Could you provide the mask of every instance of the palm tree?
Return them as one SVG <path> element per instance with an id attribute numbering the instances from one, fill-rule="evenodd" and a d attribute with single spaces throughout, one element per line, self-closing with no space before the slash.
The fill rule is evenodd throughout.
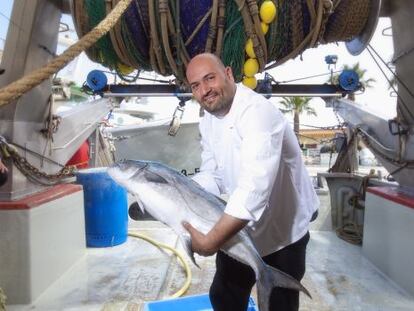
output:
<path id="1" fill-rule="evenodd" d="M 367 70 L 361 68 L 359 62 L 358 62 L 352 66 L 344 65 L 342 69 L 343 70 L 352 70 L 356 72 L 358 74 L 360 82 L 363 88 L 363 89 L 372 88 L 374 83 L 377 81 L 373 78 L 365 78 L 365 73 L 366 75 Z M 332 79 L 329 79 L 327 82 L 331 83 L 338 84 L 339 74 L 332 75 Z M 346 97 L 350 100 L 355 101 L 355 93 L 351 93 Z"/>
<path id="2" fill-rule="evenodd" d="M 308 97 L 283 97 L 283 99 L 280 103 L 285 107 L 280 110 L 284 113 L 293 113 L 294 117 L 294 130 L 299 142 L 300 118 L 300 114 L 305 112 L 309 115 L 317 116 L 315 109 L 310 106 L 310 102 L 312 98 Z"/>

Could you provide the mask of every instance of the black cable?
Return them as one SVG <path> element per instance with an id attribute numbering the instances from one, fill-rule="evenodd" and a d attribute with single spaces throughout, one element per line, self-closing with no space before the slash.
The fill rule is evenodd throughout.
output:
<path id="1" fill-rule="evenodd" d="M 318 139 L 308 136 L 298 133 L 295 132 L 296 135 L 309 139 L 315 141 L 319 143 L 320 142 L 321 144 L 323 140 L 322 139 Z"/>
<path id="2" fill-rule="evenodd" d="M 385 178 L 388 180 L 389 180 L 390 176 L 392 176 L 408 166 L 409 164 L 410 163 L 405 163 L 403 166 L 399 167 L 393 171 L 388 174 Z"/>
<path id="3" fill-rule="evenodd" d="M 372 53 L 368 47 L 367 50 L 376 64 L 390 85 L 396 93 L 398 98 L 401 102 L 401 103 L 407 111 L 411 116 L 413 119 L 414 117 L 414 116 L 408 108 L 401 96 L 392 84 L 390 80 Z"/>
<path id="4" fill-rule="evenodd" d="M 310 125 L 300 123 L 299 125 L 301 126 L 312 127 L 310 128 L 324 129 L 328 130 L 330 129 L 334 130 L 335 129 L 340 129 L 344 127 L 343 124 L 335 125 L 331 126 L 327 126 L 323 127 Z M 291 124 L 293 124 L 293 122 L 288 122 Z"/>
<path id="5" fill-rule="evenodd" d="M 372 50 L 382 62 L 386 67 L 392 74 L 397 80 L 406 90 L 411 96 L 412 97 L 414 98 L 414 94 L 408 87 L 398 76 L 389 66 L 379 54 L 369 43 L 368 48 L 372 49 Z"/>
<path id="6" fill-rule="evenodd" d="M 322 74 L 314 75 L 300 78 L 284 81 L 276 81 L 272 76 L 273 81 L 276 83 L 288 83 L 303 80 L 318 77 L 329 75 L 336 73 L 342 72 L 342 70 L 338 70 L 331 73 L 332 72 Z"/>
<path id="7" fill-rule="evenodd" d="M 12 20 L 11 19 L 11 18 L 7 16 L 3 13 L 0 11 L 0 15 L 7 19 L 7 20 L 17 27 L 22 31 L 25 32 L 19 25 Z"/>
<path id="8" fill-rule="evenodd" d="M 169 84 L 172 82 L 169 80 L 164 80 L 154 79 L 148 78 L 138 77 L 138 81 L 139 79 L 142 80 L 156 82 L 164 83 Z"/>
<path id="9" fill-rule="evenodd" d="M 136 79 L 141 80 L 149 81 L 153 82 L 157 82 L 162 83 L 171 84 L 171 81 L 169 80 L 165 80 L 155 79 L 140 77 L 138 74 L 138 78 L 137 76 Z M 101 70 L 101 72 L 110 74 L 114 76 L 115 76 L 119 75 L 115 72 L 111 71 Z M 135 78 L 134 76 L 128 75 L 124 75 L 124 77 L 133 78 Z"/>

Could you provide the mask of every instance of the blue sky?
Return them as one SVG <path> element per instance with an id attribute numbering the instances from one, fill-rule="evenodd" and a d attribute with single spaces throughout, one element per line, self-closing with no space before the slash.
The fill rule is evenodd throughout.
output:
<path id="1" fill-rule="evenodd" d="M 343 42 L 338 44 L 321 45 L 317 48 L 309 49 L 304 52 L 301 61 L 299 57 L 269 71 L 270 74 L 278 81 L 284 81 L 328 72 L 328 67 L 325 62 L 325 56 L 332 54 L 338 55 L 339 59 L 336 69 L 340 69 L 344 64 L 352 65 L 359 61 L 362 68 L 368 69 L 367 77 L 372 77 L 377 81 L 372 89 L 368 89 L 364 94 L 357 96 L 357 101 L 371 110 L 379 111 L 384 115 L 390 118 L 395 115 L 395 98 L 390 97 L 387 82 L 369 55 L 367 51 L 358 56 L 353 56 L 348 53 Z M 392 58 L 393 50 L 392 38 L 383 36 L 382 33 L 383 29 L 388 28 L 391 24 L 389 19 L 382 18 L 379 22 L 377 30 L 371 42 L 371 44 L 381 55 L 387 62 Z M 330 109 L 325 108 L 324 102 L 320 98 L 316 98 L 311 102 L 318 113 L 318 117 L 311 117 L 303 116 L 300 123 L 316 125 L 332 125 L 337 123 L 336 118 Z M 4 47 L 3 39 L 5 39 L 7 34 L 8 19 L 3 16 L 4 15 L 10 18 L 13 0 L 0 0 L 0 49 Z M 102 67 L 85 59 L 82 63 L 83 70 L 77 74 L 79 84 L 84 80 L 88 72 L 93 69 Z M 327 78 L 323 77 L 297 82 L 300 83 L 325 83 Z M 72 25 L 71 17 L 68 15 L 63 15 L 62 20 Z M 67 34 L 73 38 L 77 36 L 73 31 Z M 168 101 L 173 103 L 173 108 L 177 104 L 174 99 Z M 60 53 L 65 49 L 61 47 L 57 52 Z M 272 98 L 272 101 L 279 102 L 278 98 Z"/>
<path id="2" fill-rule="evenodd" d="M 0 48 L 3 49 L 4 45 L 4 41 L 6 38 L 9 21 L 4 15 L 5 15 L 9 18 L 10 18 L 13 1 L 11 0 L 0 0 L 1 1 L 0 10 L 1 14 L 0 15 Z"/>

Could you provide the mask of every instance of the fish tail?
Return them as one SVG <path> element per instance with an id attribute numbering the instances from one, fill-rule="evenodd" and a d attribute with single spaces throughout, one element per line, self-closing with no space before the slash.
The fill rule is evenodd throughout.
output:
<path id="1" fill-rule="evenodd" d="M 270 296 L 273 288 L 278 287 L 286 288 L 290 289 L 304 292 L 308 297 L 312 298 L 310 294 L 306 288 L 297 280 L 286 273 L 268 265 L 267 265 L 261 276 L 257 282 L 257 291 L 259 310 L 262 311 L 266 311 L 270 310 L 269 308 Z"/>

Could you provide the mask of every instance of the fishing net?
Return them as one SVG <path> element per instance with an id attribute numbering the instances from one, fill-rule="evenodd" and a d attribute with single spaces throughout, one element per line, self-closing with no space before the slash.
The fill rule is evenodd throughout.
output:
<path id="1" fill-rule="evenodd" d="M 222 59 L 225 65 L 232 67 L 237 82 L 243 78 L 243 65 L 247 57 L 244 50 L 247 39 L 252 39 L 255 53 L 258 60 L 260 71 L 278 66 L 302 53 L 305 49 L 326 43 L 350 40 L 362 32 L 367 21 L 371 7 L 371 0 L 229 0 L 134 0 L 113 29 L 88 50 L 87 54 L 90 59 L 122 74 L 130 70 L 138 69 L 157 72 L 163 75 L 174 74 L 179 81 L 185 81 L 185 67 L 193 56 L 206 51 L 214 53 Z M 80 37 L 87 33 L 107 15 L 120 0 L 73 0 L 73 17 L 76 29 Z M 276 18 L 268 25 L 269 29 L 266 35 L 261 32 L 259 9 L 263 1 L 272 1 L 276 7 Z"/>
<path id="2" fill-rule="evenodd" d="M 324 37 L 324 43 L 333 42 L 352 39 L 354 36 L 362 31 L 370 11 L 371 5 L 370 1 L 366 0 L 350 0 L 346 1 L 340 1 L 334 12 L 329 19 L 326 26 L 326 31 Z"/>
<path id="3" fill-rule="evenodd" d="M 227 15 L 225 28 L 226 30 L 224 34 L 223 43 L 224 41 L 221 57 L 225 66 L 231 66 L 233 71 L 234 76 L 236 81 L 240 81 L 242 78 L 242 69 L 245 57 L 244 46 L 246 38 L 244 30 L 243 22 L 242 17 L 235 2 L 228 0 L 226 8 Z"/>

